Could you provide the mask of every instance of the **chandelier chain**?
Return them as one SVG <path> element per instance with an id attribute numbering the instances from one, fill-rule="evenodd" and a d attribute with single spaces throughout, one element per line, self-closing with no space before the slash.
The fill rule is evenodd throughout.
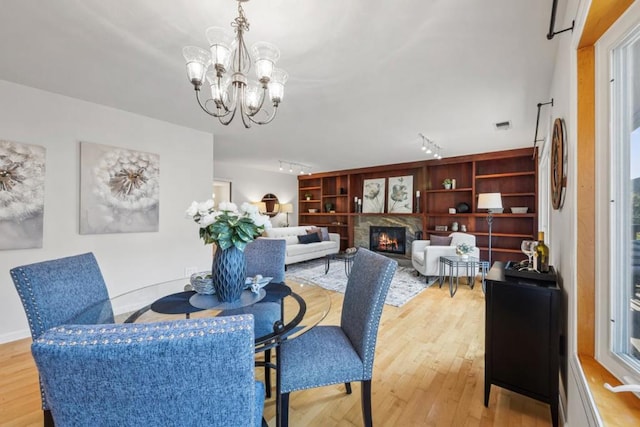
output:
<path id="1" fill-rule="evenodd" d="M 250 25 L 248 19 L 247 19 L 243 9 L 240 2 L 238 4 L 238 15 L 240 15 L 233 20 L 230 25 L 236 29 L 240 28 L 244 31 L 249 31 L 249 27 Z"/>

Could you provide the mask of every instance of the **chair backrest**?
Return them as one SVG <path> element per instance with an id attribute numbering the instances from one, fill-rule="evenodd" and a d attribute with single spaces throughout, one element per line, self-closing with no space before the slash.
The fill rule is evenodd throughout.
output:
<path id="1" fill-rule="evenodd" d="M 259 274 L 265 277 L 272 277 L 272 283 L 284 283 L 285 276 L 286 241 L 283 239 L 267 239 L 259 238 L 247 244 L 244 251 L 247 264 L 247 277 L 253 277 Z"/>
<path id="2" fill-rule="evenodd" d="M 98 302 L 109 300 L 108 292 L 102 275 L 96 260 L 92 252 L 79 255 L 36 263 L 13 268 L 10 272 L 12 279 L 23 304 L 33 339 L 37 338 L 48 329 L 62 324 Z M 103 323 L 113 322 L 112 314 L 111 319 L 105 318 L 101 319 Z"/>
<path id="3" fill-rule="evenodd" d="M 50 329 L 32 344 L 32 353 L 38 367 L 56 425 L 93 425 L 128 426 L 155 425 L 175 426 L 182 425 L 243 426 L 260 425 L 264 392 L 258 394 L 254 374 L 254 345 L 253 316 L 239 316 L 171 321 L 143 324 L 99 325 L 68 325 Z"/>
<path id="4" fill-rule="evenodd" d="M 396 261 L 363 248 L 359 248 L 354 260 L 350 275 L 346 287 L 341 316 L 341 327 L 350 340 L 363 362 L 366 376 L 371 379 L 378 328 L 383 307 L 391 282 L 397 267 Z"/>

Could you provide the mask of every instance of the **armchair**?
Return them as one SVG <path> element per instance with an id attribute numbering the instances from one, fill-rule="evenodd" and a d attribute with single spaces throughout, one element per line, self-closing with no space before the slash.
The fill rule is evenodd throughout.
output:
<path id="1" fill-rule="evenodd" d="M 425 276 L 428 283 L 431 278 L 439 276 L 440 265 L 439 260 L 441 256 L 456 256 L 456 246 L 462 243 L 466 243 L 474 247 L 473 251 L 468 255 L 479 258 L 480 254 L 479 248 L 476 247 L 476 239 L 474 235 L 458 232 L 450 233 L 451 241 L 449 246 L 439 246 L 431 245 L 431 240 L 414 240 L 412 244 L 412 266 L 416 269 L 417 275 L 421 274 Z M 448 267 L 443 274 L 449 275 Z"/>

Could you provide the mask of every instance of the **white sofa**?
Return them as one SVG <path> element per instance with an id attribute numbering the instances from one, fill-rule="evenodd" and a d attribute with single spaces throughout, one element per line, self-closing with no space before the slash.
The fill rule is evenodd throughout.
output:
<path id="1" fill-rule="evenodd" d="M 469 255 L 473 257 L 479 258 L 480 252 L 476 245 L 476 239 L 474 235 L 458 232 L 454 232 L 448 236 L 452 238 L 449 246 L 432 246 L 430 240 L 414 240 L 412 243 L 412 264 L 418 273 L 426 276 L 427 280 L 431 277 L 439 276 L 440 260 L 441 256 L 456 256 L 456 246 L 461 243 L 466 243 L 474 247 Z M 445 268 L 445 276 L 449 276 L 449 269 Z M 479 271 L 476 266 L 474 276 Z M 463 270 L 459 270 L 459 274 L 463 274 Z"/>
<path id="2" fill-rule="evenodd" d="M 307 231 L 316 227 L 310 226 L 297 226 L 295 227 L 274 227 L 265 231 L 263 238 L 278 239 L 282 239 L 286 240 L 286 250 L 285 265 L 291 264 L 312 259 L 323 257 L 329 254 L 338 253 L 340 248 L 340 235 L 336 233 L 329 233 L 330 240 L 305 244 L 299 243 L 297 235 L 306 235 Z"/>

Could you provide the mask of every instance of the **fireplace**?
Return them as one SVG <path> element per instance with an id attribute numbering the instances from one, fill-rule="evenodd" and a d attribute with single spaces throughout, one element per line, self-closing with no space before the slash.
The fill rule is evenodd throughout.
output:
<path id="1" fill-rule="evenodd" d="M 398 254 L 406 254 L 406 227 L 376 226 L 370 226 L 369 232 L 370 250 L 378 252 Z"/>

